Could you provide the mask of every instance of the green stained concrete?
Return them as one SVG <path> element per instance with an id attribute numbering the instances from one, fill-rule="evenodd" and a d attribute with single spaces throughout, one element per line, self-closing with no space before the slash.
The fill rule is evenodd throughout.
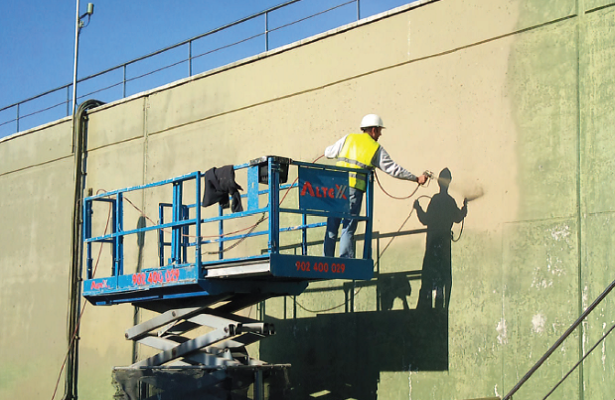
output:
<path id="1" fill-rule="evenodd" d="M 567 328 L 577 317 L 578 288 L 576 232 L 575 220 L 562 220 L 512 224 L 505 229 L 504 258 L 503 267 L 504 271 L 505 293 L 503 312 L 503 319 L 506 323 L 506 344 L 503 356 L 504 376 L 504 383 L 508 388 L 518 381 Z M 542 393 L 549 384 L 554 385 L 561 376 L 560 365 L 572 365 L 576 362 L 578 354 L 578 335 L 574 335 L 549 360 L 524 387 L 519 396 L 530 396 L 537 391 Z M 571 378 L 556 395 L 574 399 L 572 393 L 576 392 L 577 382 Z"/>
<path id="2" fill-rule="evenodd" d="M 607 153 L 614 151 L 613 136 L 613 127 L 615 123 L 613 112 L 613 103 L 615 76 L 615 54 L 612 44 L 614 39 L 615 11 L 612 1 L 586 1 L 585 5 L 588 10 L 605 5 L 611 6 L 585 15 L 584 23 L 581 35 L 583 46 L 581 69 L 583 77 L 580 88 L 580 98 L 586 112 L 581 114 L 581 165 L 584 173 L 581 179 L 581 204 L 583 235 L 582 256 L 583 268 L 581 273 L 583 301 L 583 307 L 587 307 L 613 280 L 613 248 L 612 244 L 613 232 L 613 180 L 614 168 L 613 157 Z M 609 351 L 613 346 L 612 334 L 604 340 L 586 361 L 583 369 L 586 392 L 586 399 L 597 398 L 615 392 L 615 383 L 605 377 L 613 374 L 614 367 L 613 356 Z M 612 315 L 613 297 L 609 296 L 588 320 L 584 334 L 584 349 L 588 351 L 613 325 L 614 320 Z"/>
<path id="3" fill-rule="evenodd" d="M 611 241 L 615 233 L 613 229 L 615 214 L 611 212 L 591 215 L 584 220 L 584 231 L 587 237 L 591 237 L 591 245 L 584 246 L 584 262 L 586 266 L 583 271 L 583 304 L 586 308 L 613 280 L 613 260 L 615 255 Z M 615 341 L 610 334 L 588 358 L 583 368 L 586 390 L 586 399 L 593 398 L 598 398 L 605 393 L 614 393 L 615 385 L 610 379 L 604 378 L 612 375 L 615 371 L 615 366 L 611 352 Z M 604 300 L 593 314 L 588 319 L 584 333 L 584 347 L 586 351 L 601 339 L 613 326 L 615 322 L 612 313 L 614 302 L 612 294 Z M 585 282 L 592 282 L 592 285 Z"/>
<path id="4" fill-rule="evenodd" d="M 565 20 L 542 28 L 519 34 L 515 38 L 509 60 L 510 100 L 514 118 L 517 125 L 519 167 L 517 180 L 520 186 L 521 194 L 518 219 L 527 220 L 569 216 L 576 213 L 576 185 L 578 173 L 577 152 L 578 119 L 577 80 L 577 20 Z"/>
<path id="5" fill-rule="evenodd" d="M 615 95 L 615 67 L 613 63 L 615 56 L 615 50 L 612 45 L 613 41 L 614 15 L 615 11 L 612 7 L 588 14 L 585 18 L 584 28 L 581 32 L 583 41 L 582 63 L 580 67 L 583 74 L 580 90 L 581 99 L 585 112 L 581 114 L 581 124 L 582 130 L 581 143 L 582 155 L 581 160 L 583 170 L 587 172 L 582 176 L 581 183 L 582 187 L 583 211 L 590 213 L 612 211 L 612 183 L 615 176 L 615 161 L 612 156 L 615 145 L 613 141 L 612 128 L 615 124 L 615 118 L 612 101 Z"/>

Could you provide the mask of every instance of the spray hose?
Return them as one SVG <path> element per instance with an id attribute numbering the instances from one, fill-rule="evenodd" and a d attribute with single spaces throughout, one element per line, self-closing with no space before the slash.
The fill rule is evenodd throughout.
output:
<path id="1" fill-rule="evenodd" d="M 385 190 L 382 185 L 379 179 L 378 175 L 375 170 L 374 172 L 374 176 L 375 174 L 376 181 L 380 189 L 389 197 L 398 200 L 405 200 L 410 198 L 413 197 L 421 186 L 426 187 L 428 187 L 434 175 L 433 172 L 429 171 L 430 170 L 425 170 L 422 174 L 428 177 L 428 178 L 427 182 L 423 185 L 417 185 L 417 186 L 410 195 L 403 197 L 397 197 L 392 195 Z"/>

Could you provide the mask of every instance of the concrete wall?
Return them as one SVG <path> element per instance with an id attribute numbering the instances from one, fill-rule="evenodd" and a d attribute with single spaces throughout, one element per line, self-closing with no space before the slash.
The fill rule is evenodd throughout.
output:
<path id="1" fill-rule="evenodd" d="M 90 113 L 87 187 L 95 191 L 128 187 L 273 153 L 311 162 L 334 140 L 355 130 L 363 114 L 375 112 L 383 116 L 387 127 L 380 141 L 395 160 L 413 172 L 449 170 L 453 178 L 447 192 L 433 182 L 409 200 L 394 200 L 378 190 L 375 200 L 377 278 L 364 284 L 336 281 L 313 284 L 303 296 L 266 301 L 257 312 L 275 325 L 279 334 L 252 350 L 269 362 L 292 363 L 292 379 L 297 400 L 320 394 L 322 398 L 391 399 L 460 399 L 504 395 L 613 279 L 611 264 L 614 208 L 613 202 L 615 63 L 615 0 L 440 0 L 412 6 L 208 73 L 96 109 Z M 72 191 L 71 121 L 63 120 L 0 141 L 0 269 L 0 399 L 51 398 L 66 350 L 66 318 Z M 81 329 L 79 389 L 81 399 L 111 399 L 112 393 L 110 367 L 131 363 L 132 351 L 122 332 L 133 324 L 134 310 L 129 305 L 110 308 L 86 306 Z M 544 395 L 614 322 L 613 299 L 608 299 L 514 398 L 529 400 Z M 610 336 L 550 398 L 565 399 L 599 399 L 615 397 L 613 340 Z M 415 185 L 379 175 L 384 188 L 394 196 L 408 196 Z M 145 238 L 144 255 L 129 254 L 135 266 L 155 266 L 154 239 Z M 156 215 L 157 197 L 154 192 L 132 200 L 149 215 Z M 463 224 L 450 222 L 465 197 L 471 199 Z M 414 200 L 432 217 L 427 228 L 417 217 Z M 444 288 L 431 302 L 418 299 L 433 289 Z M 136 221 L 139 215 L 135 209 L 126 212 Z M 101 253 L 103 270 L 110 255 Z"/>

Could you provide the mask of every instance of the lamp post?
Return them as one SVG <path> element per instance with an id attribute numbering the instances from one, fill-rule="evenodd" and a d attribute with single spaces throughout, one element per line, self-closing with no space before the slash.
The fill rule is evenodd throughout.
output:
<path id="1" fill-rule="evenodd" d="M 79 307 L 79 282 L 71 271 L 71 279 L 69 291 L 69 304 L 67 333 L 69 350 L 66 359 L 65 390 L 64 396 L 62 400 L 76 400 L 78 389 L 78 373 L 79 319 L 80 312 Z M 76 0 L 75 50 L 74 55 L 73 93 L 72 102 L 73 146 L 75 161 L 75 173 L 74 178 L 76 188 L 80 186 L 81 179 L 78 170 L 82 167 L 80 155 L 78 149 L 77 133 L 78 122 L 75 117 L 76 107 L 78 54 L 79 40 L 79 34 L 81 29 L 84 25 L 82 19 L 86 16 L 90 17 L 93 13 L 94 7 L 93 3 L 88 3 L 87 12 L 80 16 L 79 12 L 80 0 Z M 72 218 L 74 227 L 78 218 L 80 206 L 75 205 Z M 73 263 L 75 258 L 75 234 L 73 234 L 72 244 L 73 252 L 71 258 L 71 263 Z M 75 188 L 75 199 L 79 198 Z M 75 200 L 76 205 L 79 200 Z"/>
<path id="2" fill-rule="evenodd" d="M 94 3 L 88 3 L 87 10 L 84 14 L 80 15 L 80 0 L 76 0 L 76 12 L 75 35 L 74 65 L 73 83 L 72 104 L 72 115 L 74 116 L 76 109 L 77 82 L 78 62 L 79 36 L 80 30 L 84 25 L 83 18 L 88 16 L 88 21 L 94 11 Z"/>

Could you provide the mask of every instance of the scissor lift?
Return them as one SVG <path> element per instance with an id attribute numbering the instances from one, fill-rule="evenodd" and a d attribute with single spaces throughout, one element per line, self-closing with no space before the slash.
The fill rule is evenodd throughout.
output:
<path id="1" fill-rule="evenodd" d="M 210 369 L 238 367 L 250 367 L 255 369 L 255 392 L 262 392 L 262 371 L 272 366 L 248 356 L 244 347 L 276 332 L 272 325 L 234 313 L 273 297 L 301 294 L 311 281 L 334 279 L 369 280 L 373 275 L 371 243 L 373 197 L 372 172 L 296 161 L 276 156 L 265 156 L 233 167 L 238 177 L 244 172 L 247 183 L 246 193 L 240 197 L 246 206 L 245 211 L 231 213 L 218 206 L 217 215 L 206 217 L 201 206 L 203 173 L 199 171 L 168 180 L 104 193 L 84 199 L 84 239 L 86 254 L 87 278 L 84 282 L 83 295 L 92 305 L 112 305 L 128 303 L 160 313 L 157 317 L 128 329 L 125 338 L 158 350 L 157 354 L 137 362 L 128 368 L 191 367 L 198 366 Z M 348 171 L 363 173 L 368 177 L 364 215 L 351 216 L 365 223 L 365 235 L 362 258 L 352 259 L 321 256 L 308 252 L 308 231 L 326 226 L 326 217 L 350 217 L 348 200 Z M 155 223 L 127 230 L 124 225 L 124 208 L 128 193 L 151 189 L 160 190 L 169 185 L 172 190 L 172 202 L 159 204 L 159 220 Z M 142 235 L 152 231 L 158 231 L 158 266 L 128 273 L 124 272 L 124 248 L 126 235 Z M 106 243 L 112 247 L 111 277 L 95 277 L 93 243 Z M 95 203 L 109 203 L 111 211 L 111 232 L 98 236 L 92 236 Z M 266 247 L 259 248 L 259 253 L 246 256 L 232 256 L 231 248 L 240 244 L 249 249 L 257 248 L 249 243 L 259 237 L 267 237 Z M 229 232 L 227 226 L 245 220 L 248 225 L 260 216 L 250 229 L 242 232 Z M 189 332 L 206 326 L 208 332 L 196 337 Z M 292 184 L 286 184 L 288 176 L 294 174 L 297 178 Z M 217 235 L 205 237 L 202 232 L 217 230 Z M 286 236 L 290 236 L 290 243 L 281 243 Z M 213 246 L 216 251 L 205 251 Z"/>

